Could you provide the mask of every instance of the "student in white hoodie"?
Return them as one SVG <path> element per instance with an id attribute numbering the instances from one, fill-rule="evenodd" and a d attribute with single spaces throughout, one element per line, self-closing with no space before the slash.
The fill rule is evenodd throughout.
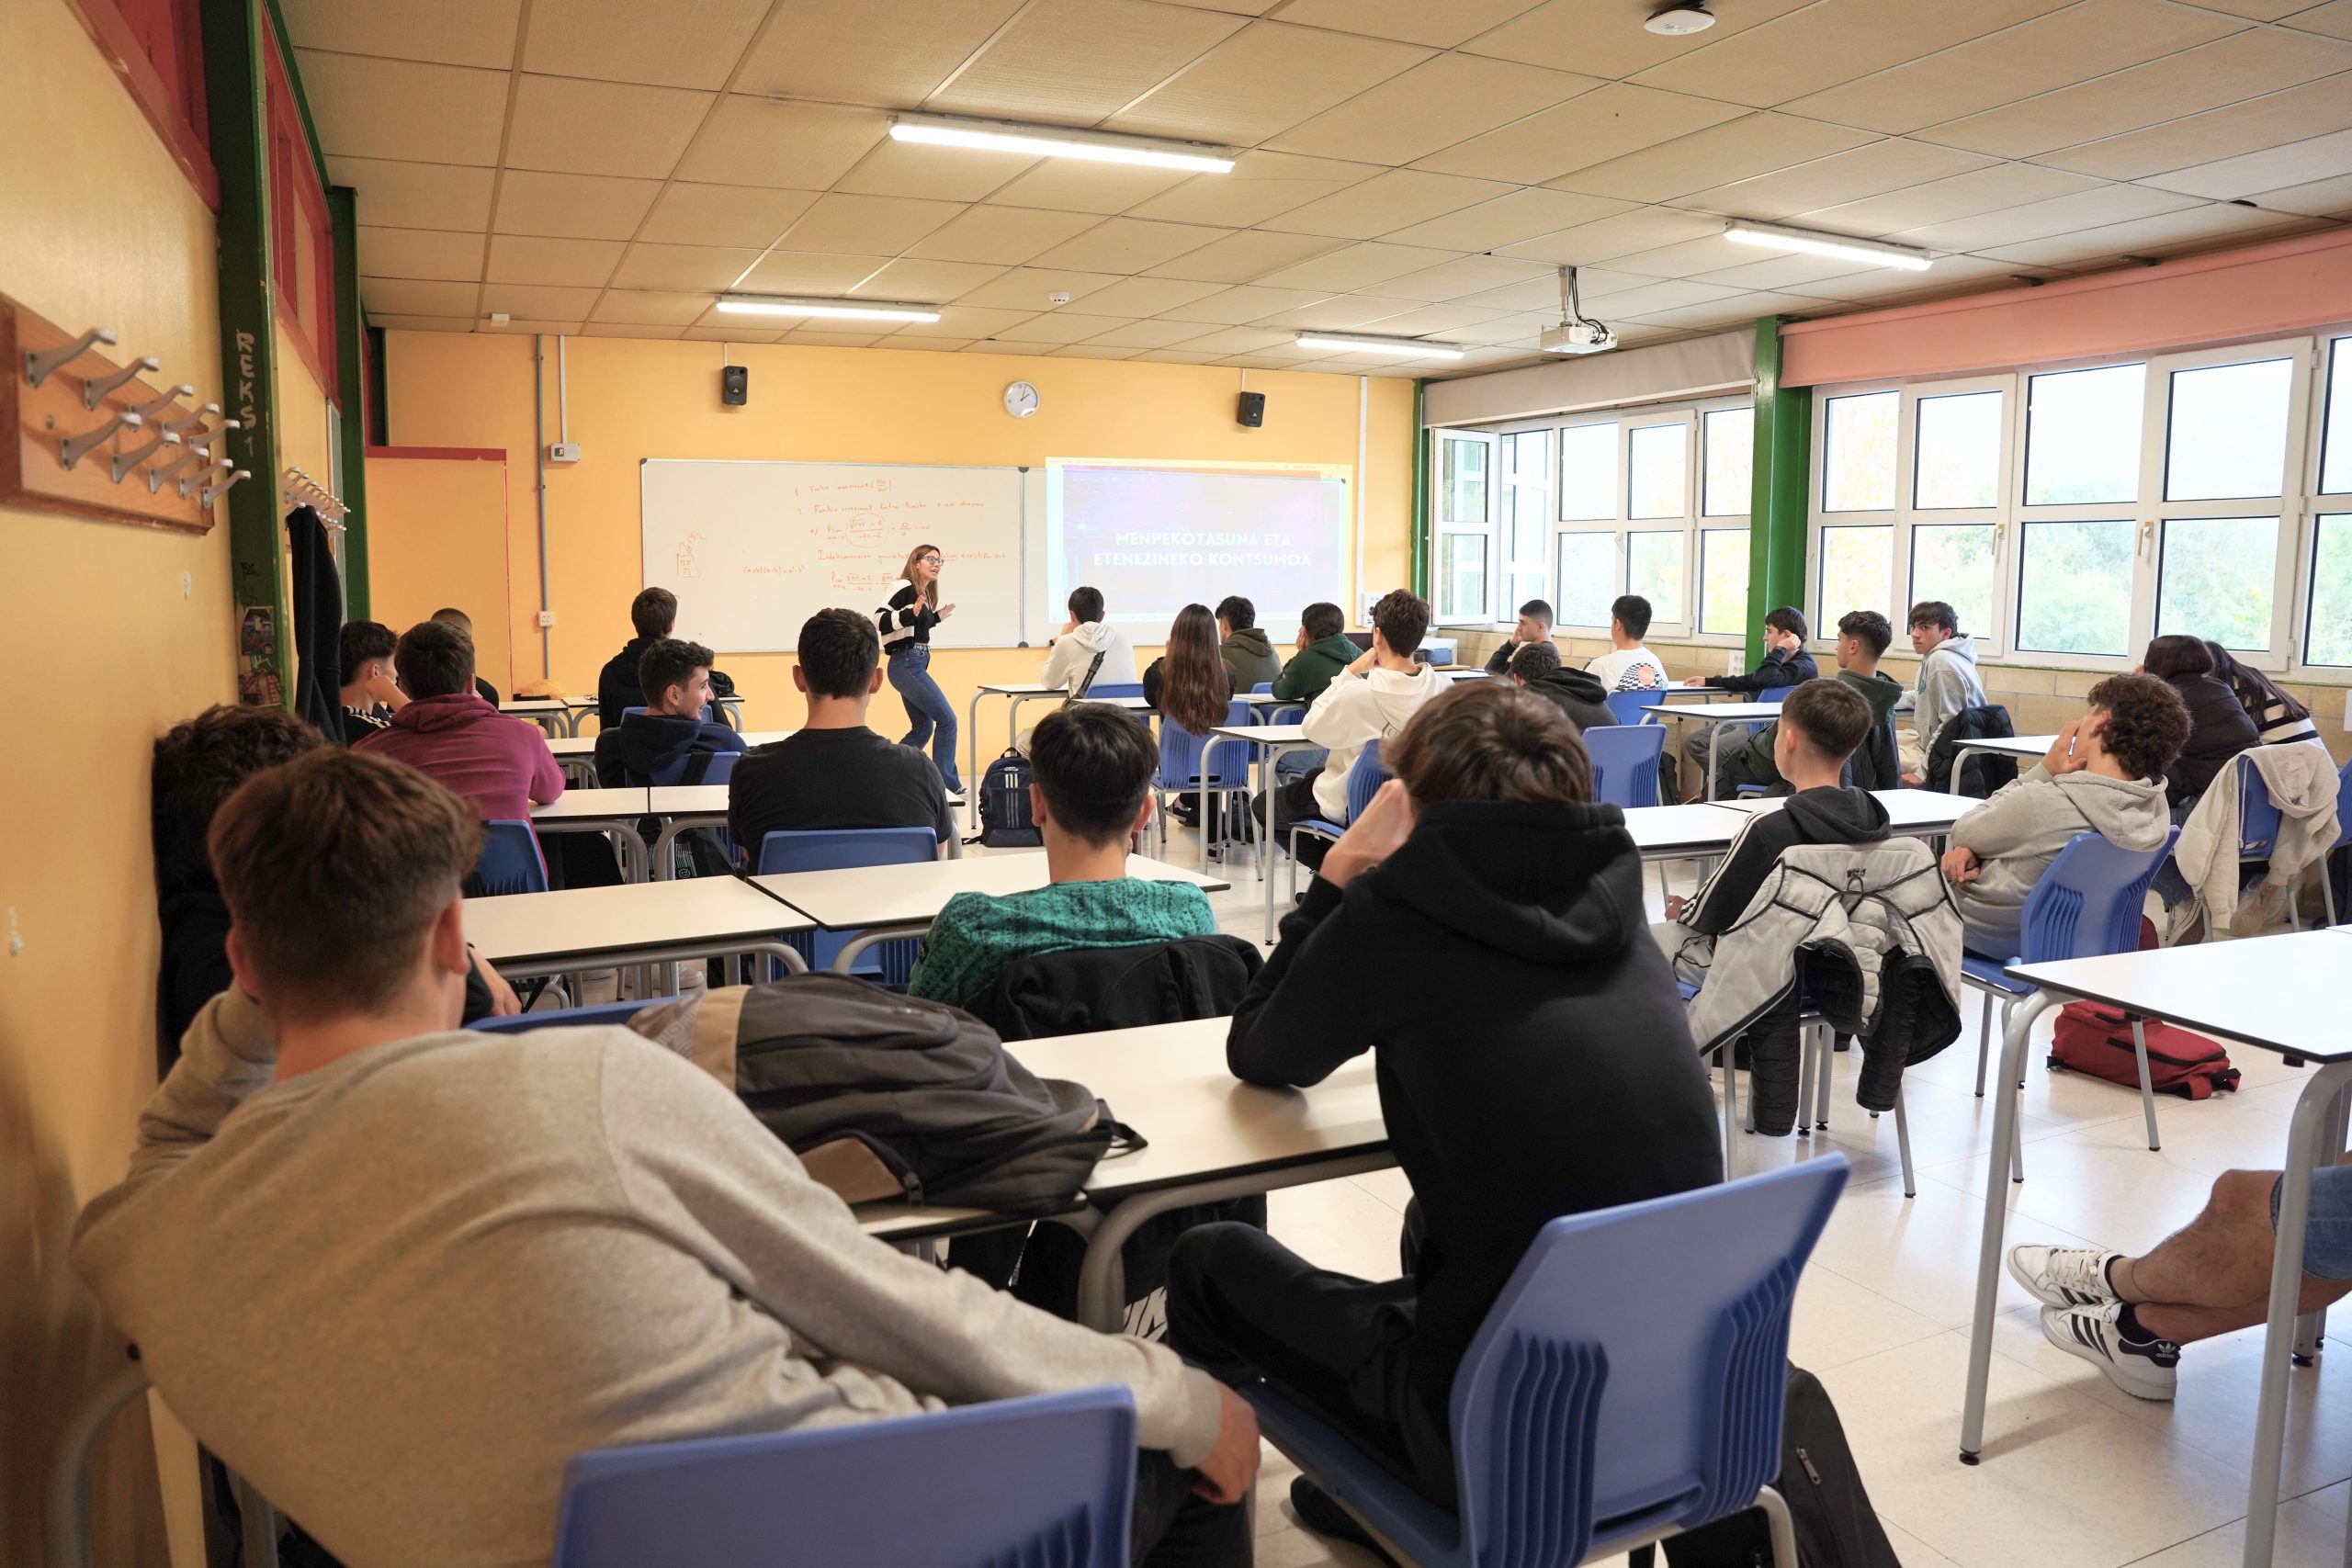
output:
<path id="1" fill-rule="evenodd" d="M 1396 735 L 1441 683 L 1412 658 L 1430 623 L 1430 605 L 1408 591 L 1398 588 L 1381 598 L 1372 609 L 1373 647 L 1333 678 L 1303 720 L 1307 741 L 1328 749 L 1329 755 L 1319 773 L 1284 781 L 1272 804 L 1276 841 L 1285 841 L 1290 823 L 1315 816 L 1339 824 L 1348 821 L 1347 783 L 1350 771 L 1367 742 Z M 1319 863 L 1319 848 L 1302 844 L 1302 857 Z"/>
<path id="2" fill-rule="evenodd" d="M 1039 682 L 1043 684 L 1074 690 L 1078 682 L 1084 678 L 1097 652 L 1104 657 L 1093 678 L 1093 685 L 1136 684 L 1139 679 L 1134 649 L 1125 635 L 1105 620 L 1104 599 L 1099 588 L 1081 586 L 1072 591 L 1068 599 L 1069 621 L 1053 643 Z"/>

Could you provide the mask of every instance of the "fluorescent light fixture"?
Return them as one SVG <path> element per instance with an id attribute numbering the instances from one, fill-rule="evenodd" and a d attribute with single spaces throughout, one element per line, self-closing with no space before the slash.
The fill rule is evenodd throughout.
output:
<path id="1" fill-rule="evenodd" d="M 1014 122 L 917 113 L 893 115 L 889 135 L 896 141 L 1017 153 L 1222 174 L 1232 170 L 1236 157 L 1230 149 L 1185 141 L 1125 135 L 1071 128 L 1025 125 Z"/>
<path id="2" fill-rule="evenodd" d="M 1768 223 L 1736 220 L 1725 225 L 1724 237 L 1734 242 L 1770 249 L 1824 255 L 1909 271 L 1926 271 L 1934 260 L 1930 253 L 1912 247 Z"/>
<path id="3" fill-rule="evenodd" d="M 1460 345 L 1409 338 L 1308 332 L 1298 332 L 1294 340 L 1300 348 L 1352 353 L 1383 353 L 1397 357 L 1423 357 L 1445 360 L 1460 360 L 1465 352 Z"/>
<path id="4" fill-rule="evenodd" d="M 935 322 L 941 318 L 938 306 L 887 301 L 865 301 L 844 299 L 730 294 L 719 296 L 715 308 L 721 314 L 809 317 L 918 322 Z"/>

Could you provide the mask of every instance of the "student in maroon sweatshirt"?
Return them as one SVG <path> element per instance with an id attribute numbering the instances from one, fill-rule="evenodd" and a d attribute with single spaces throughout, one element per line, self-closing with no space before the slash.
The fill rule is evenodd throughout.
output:
<path id="1" fill-rule="evenodd" d="M 387 728 L 361 739 L 356 748 L 411 764 L 471 802 L 484 820 L 526 820 L 531 804 L 551 802 L 561 795 L 566 783 L 540 729 L 528 720 L 503 715 L 474 692 L 474 648 L 469 632 L 445 622 L 428 621 L 411 627 L 401 638 L 394 657 L 400 682 L 411 699 Z"/>

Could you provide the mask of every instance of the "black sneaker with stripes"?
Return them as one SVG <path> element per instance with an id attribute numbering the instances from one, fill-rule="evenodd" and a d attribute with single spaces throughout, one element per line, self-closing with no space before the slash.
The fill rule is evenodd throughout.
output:
<path id="1" fill-rule="evenodd" d="M 2121 1302 L 2109 1301 L 2092 1304 L 2044 1307 L 2040 1314 L 2042 1332 L 2052 1346 L 2098 1366 L 2119 1388 L 2141 1399 L 2169 1401 L 2175 1396 L 2180 1351 L 2175 1343 L 2151 1337 L 2128 1335 L 2120 1318 L 2127 1309 Z"/>

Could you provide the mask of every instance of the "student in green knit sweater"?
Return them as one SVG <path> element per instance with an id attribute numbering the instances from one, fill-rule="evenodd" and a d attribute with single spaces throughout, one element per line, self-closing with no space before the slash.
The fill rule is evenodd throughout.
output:
<path id="1" fill-rule="evenodd" d="M 1126 711 L 1099 704 L 1077 703 L 1048 716 L 1030 735 L 1032 810 L 1043 834 L 1050 886 L 1003 897 L 967 893 L 951 897 L 934 920 L 909 985 L 909 995 L 961 1006 L 988 987 L 1007 964 L 1022 958 L 1070 950 L 1148 945 L 1215 933 L 1216 921 L 1205 896 L 1193 885 L 1133 878 L 1126 874 L 1130 842 L 1148 818 L 1149 782 L 1158 765 L 1158 748 L 1149 731 Z"/>

